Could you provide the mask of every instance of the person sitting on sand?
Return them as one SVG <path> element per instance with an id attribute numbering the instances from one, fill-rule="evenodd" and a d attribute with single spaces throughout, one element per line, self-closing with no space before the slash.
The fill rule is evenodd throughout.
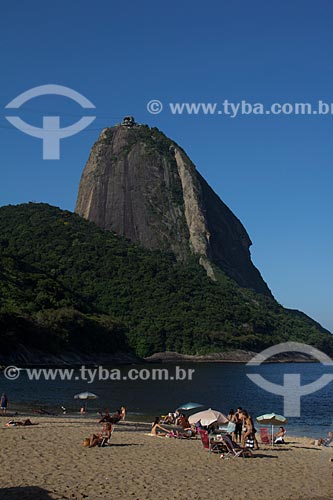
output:
<path id="1" fill-rule="evenodd" d="M 284 439 L 283 439 L 286 434 L 286 432 L 285 428 L 281 426 L 280 428 L 279 426 L 279 431 L 273 435 L 275 445 L 276 444 L 284 444 Z"/>
<path id="2" fill-rule="evenodd" d="M 111 435 L 112 431 L 112 427 L 111 423 L 107 422 L 104 422 L 103 425 L 102 430 L 96 434 L 92 434 L 89 439 L 89 448 L 94 447 L 100 445 L 104 439 L 109 439 Z"/>
<path id="3" fill-rule="evenodd" d="M 185 416 L 184 415 L 184 414 L 181 413 L 177 410 L 176 409 L 175 416 L 175 421 L 174 423 L 176 426 L 179 425 L 179 419 Z"/>
<path id="4" fill-rule="evenodd" d="M 190 428 L 190 425 L 188 419 L 183 415 L 181 415 L 177 420 L 176 425 L 180 426 L 184 429 L 183 430 Z"/>
<path id="5" fill-rule="evenodd" d="M 176 418 L 176 413 L 170 412 L 169 411 L 168 415 L 163 418 L 163 423 L 168 424 L 175 424 Z"/>
<path id="6" fill-rule="evenodd" d="M 191 426 L 184 428 L 183 432 L 177 432 L 178 436 L 180 437 L 189 438 L 196 437 L 197 433 L 197 429 L 194 423 L 189 425 Z"/>
<path id="7" fill-rule="evenodd" d="M 333 432 L 329 431 L 328 433 L 328 437 L 326 438 L 321 438 L 317 441 L 314 441 L 310 443 L 313 445 L 324 446 L 329 447 L 331 444 L 333 440 Z"/>
<path id="8" fill-rule="evenodd" d="M 150 434 L 157 436 L 157 435 L 162 436 L 169 434 L 169 431 L 160 425 L 159 424 L 160 417 L 155 417 L 155 419 L 153 423 L 151 429 Z M 160 430 L 163 432 L 158 432 Z"/>

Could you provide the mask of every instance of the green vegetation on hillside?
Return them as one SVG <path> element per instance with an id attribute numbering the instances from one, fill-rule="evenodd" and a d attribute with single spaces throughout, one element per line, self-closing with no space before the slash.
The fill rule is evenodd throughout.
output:
<path id="1" fill-rule="evenodd" d="M 333 355 L 333 337 L 307 316 L 283 308 L 273 299 L 240 287 L 220 271 L 218 282 L 212 282 L 194 257 L 188 265 L 177 263 L 173 256 L 141 248 L 110 232 L 106 232 L 76 215 L 45 204 L 28 204 L 0 208 L 0 350 L 9 353 L 17 343 L 56 353 L 72 350 L 86 352 L 110 352 L 134 350 L 141 357 L 160 351 L 171 350 L 191 354 L 200 354 L 238 348 L 258 351 L 275 343 L 291 340 L 309 343 Z"/>

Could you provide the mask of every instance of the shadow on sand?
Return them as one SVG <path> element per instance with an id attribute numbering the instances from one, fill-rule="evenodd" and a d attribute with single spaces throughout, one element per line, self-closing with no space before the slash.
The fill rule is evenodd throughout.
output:
<path id="1" fill-rule="evenodd" d="M 4 488 L 0 488 L 0 500 L 51 500 L 51 498 L 46 490 L 36 486 L 28 486 L 26 487 L 18 487 Z"/>

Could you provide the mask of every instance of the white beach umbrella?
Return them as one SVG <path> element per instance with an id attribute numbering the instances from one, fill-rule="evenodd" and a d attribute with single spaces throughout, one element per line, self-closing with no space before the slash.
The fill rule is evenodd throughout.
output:
<path id="1" fill-rule="evenodd" d="M 85 409 L 87 406 L 87 401 L 96 399 L 99 397 L 95 394 L 87 391 L 85 392 L 84 392 L 74 395 L 74 399 L 77 399 L 85 401 Z"/>
<path id="2" fill-rule="evenodd" d="M 202 426 L 208 426 L 216 422 L 219 424 L 224 424 L 228 423 L 228 420 L 226 416 L 220 412 L 216 410 L 210 409 L 193 414 L 188 419 L 190 424 L 194 424 L 200 421 Z"/>
<path id="3" fill-rule="evenodd" d="M 281 415 L 275 414 L 276 413 L 272 413 L 268 414 L 265 414 L 257 417 L 256 420 L 259 424 L 266 425 L 271 425 L 271 436 L 272 446 L 273 444 L 274 428 L 274 424 L 275 426 L 279 426 L 286 425 L 288 422 L 287 418 Z"/>

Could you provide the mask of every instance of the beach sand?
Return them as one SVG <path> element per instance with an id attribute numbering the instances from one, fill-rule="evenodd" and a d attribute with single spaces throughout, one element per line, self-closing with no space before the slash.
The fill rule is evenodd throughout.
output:
<path id="1" fill-rule="evenodd" d="M 324 500 L 333 499 L 333 468 L 329 462 L 333 455 L 333 448 L 312 447 L 310 439 L 288 437 L 287 444 L 271 449 L 266 446 L 255 452 L 253 458 L 243 458 L 221 459 L 218 454 L 209 453 L 203 448 L 200 440 L 183 440 L 171 438 L 158 438 L 147 435 L 150 427 L 145 423 L 123 422 L 115 426 L 111 446 L 103 448 L 86 448 L 82 446 L 83 439 L 98 429 L 97 418 L 85 417 L 74 418 L 50 417 L 40 417 L 35 415 L 30 417 L 33 422 L 39 422 L 38 426 L 28 427 L 3 428 L 9 417 L 0 417 L 1 447 L 1 466 L 0 499 L 11 500 L 83 500 L 214 500 L 218 499 L 229 500 Z"/>

